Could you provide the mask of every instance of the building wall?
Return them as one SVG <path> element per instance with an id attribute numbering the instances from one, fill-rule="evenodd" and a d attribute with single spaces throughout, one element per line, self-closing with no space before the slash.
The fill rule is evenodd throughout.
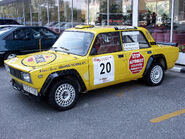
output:
<path id="1" fill-rule="evenodd" d="M 63 29 L 65 28 L 72 27 L 72 24 L 86 24 L 88 23 L 96 25 L 132 25 L 132 12 L 133 0 L 3 0 L 0 3 L 0 18 L 11 18 L 15 19 L 19 22 L 26 25 L 43 25 L 56 24 L 55 28 Z M 185 31 L 185 4 L 184 0 L 175 0 L 175 8 L 171 9 L 172 4 L 172 0 L 139 0 L 139 12 L 138 10 L 139 17 L 138 21 L 139 25 L 144 27 L 148 29 L 156 41 L 163 41 L 170 42 L 171 21 L 171 11 L 174 10 L 174 20 L 173 37 L 173 41 L 175 42 L 179 41 L 181 45 L 185 43 L 182 39 L 176 39 L 185 37 L 184 33 Z M 156 22 L 152 22 L 153 15 L 154 11 L 156 15 Z M 109 11 L 107 8 L 108 1 L 109 1 Z M 60 22 L 58 26 L 56 22 Z M 89 4 L 89 9 L 87 8 Z M 65 23 L 66 25 L 62 27 Z M 61 26 L 61 28 L 58 27 Z"/>

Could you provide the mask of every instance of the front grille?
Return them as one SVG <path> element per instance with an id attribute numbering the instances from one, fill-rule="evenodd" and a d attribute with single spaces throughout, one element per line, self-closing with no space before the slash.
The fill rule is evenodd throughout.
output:
<path id="1" fill-rule="evenodd" d="M 13 68 L 11 67 L 9 67 L 10 71 L 10 74 L 14 76 L 19 79 L 21 79 L 21 71 Z"/>

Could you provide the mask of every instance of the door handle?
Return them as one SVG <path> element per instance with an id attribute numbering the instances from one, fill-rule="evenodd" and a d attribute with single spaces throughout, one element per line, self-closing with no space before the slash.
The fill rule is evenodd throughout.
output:
<path id="1" fill-rule="evenodd" d="M 118 58 L 123 58 L 124 56 L 125 55 L 122 54 L 118 55 Z"/>
<path id="2" fill-rule="evenodd" d="M 147 51 L 147 54 L 151 54 L 153 52 L 151 51 Z"/>

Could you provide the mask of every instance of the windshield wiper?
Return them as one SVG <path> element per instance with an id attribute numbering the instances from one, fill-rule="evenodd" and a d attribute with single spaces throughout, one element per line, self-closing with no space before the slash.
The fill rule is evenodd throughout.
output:
<path id="1" fill-rule="evenodd" d="M 56 51 L 58 51 L 63 52 L 69 54 L 71 53 L 67 51 L 69 51 L 69 49 L 62 47 L 53 47 L 56 53 Z"/>
<path id="2" fill-rule="evenodd" d="M 66 51 L 69 51 L 69 49 L 62 47 L 58 47 Z"/>

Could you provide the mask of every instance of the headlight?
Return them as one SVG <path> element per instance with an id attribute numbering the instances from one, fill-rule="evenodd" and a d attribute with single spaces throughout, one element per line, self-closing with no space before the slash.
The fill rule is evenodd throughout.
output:
<path id="1" fill-rule="evenodd" d="M 30 83 L 32 82 L 31 79 L 30 74 L 25 72 L 21 72 L 21 74 L 22 80 L 23 80 Z"/>
<path id="2" fill-rule="evenodd" d="M 10 72 L 10 70 L 9 66 L 5 64 L 6 65 L 4 65 L 7 72 Z"/>

